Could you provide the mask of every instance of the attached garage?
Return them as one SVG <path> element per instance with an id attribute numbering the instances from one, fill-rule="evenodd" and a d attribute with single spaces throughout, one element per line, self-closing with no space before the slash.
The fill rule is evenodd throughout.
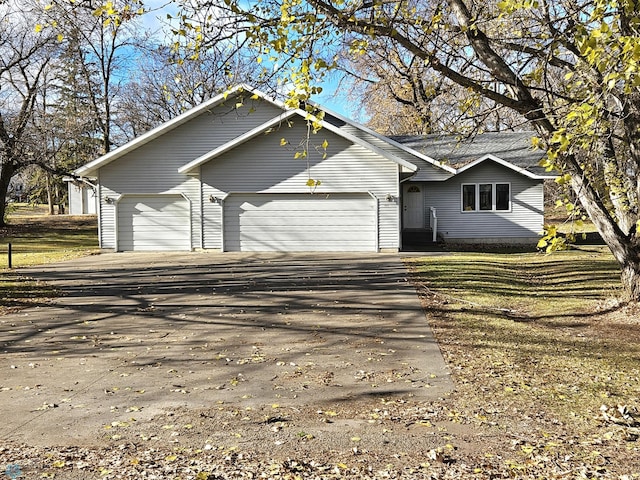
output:
<path id="1" fill-rule="evenodd" d="M 224 251 L 280 251 L 284 252 L 325 251 L 377 251 L 377 201 L 368 193 L 302 194 L 231 194 L 224 200 Z"/>
<path id="2" fill-rule="evenodd" d="M 181 195 L 124 195 L 117 203 L 117 251 L 165 251 L 190 250 L 190 202 Z"/>

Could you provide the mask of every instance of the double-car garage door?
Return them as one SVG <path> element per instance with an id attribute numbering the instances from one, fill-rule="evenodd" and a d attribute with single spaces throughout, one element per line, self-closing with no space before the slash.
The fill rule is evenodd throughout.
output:
<path id="1" fill-rule="evenodd" d="M 368 194 L 351 194 L 231 194 L 224 202 L 224 250 L 229 251 L 281 251 L 285 252 L 318 251 L 376 251 L 376 201 Z"/>
<path id="2" fill-rule="evenodd" d="M 375 199 L 365 193 L 347 194 L 230 194 L 223 203 L 223 250 L 228 251 L 272 251 L 293 252 L 316 251 L 377 251 L 377 209 Z M 180 195 L 124 195 L 117 205 L 118 233 L 117 245 L 119 251 L 138 250 L 191 250 L 190 206 L 188 201 Z"/>

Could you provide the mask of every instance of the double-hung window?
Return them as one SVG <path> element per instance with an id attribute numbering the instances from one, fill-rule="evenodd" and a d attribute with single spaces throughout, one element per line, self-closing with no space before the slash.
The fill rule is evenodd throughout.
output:
<path id="1" fill-rule="evenodd" d="M 511 209 L 511 196 L 509 183 L 479 183 L 477 184 L 462 184 L 462 212 L 492 211 L 507 211 Z"/>

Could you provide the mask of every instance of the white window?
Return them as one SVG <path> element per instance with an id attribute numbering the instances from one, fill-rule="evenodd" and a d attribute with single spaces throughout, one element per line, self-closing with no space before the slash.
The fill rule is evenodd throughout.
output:
<path id="1" fill-rule="evenodd" d="M 511 208 L 510 187 L 510 183 L 479 183 L 477 184 L 462 184 L 461 200 L 463 212 L 494 211 L 509 211 Z"/>

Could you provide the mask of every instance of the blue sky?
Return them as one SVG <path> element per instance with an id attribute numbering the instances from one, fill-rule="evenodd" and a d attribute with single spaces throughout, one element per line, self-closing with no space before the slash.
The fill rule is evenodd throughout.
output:
<path id="1" fill-rule="evenodd" d="M 321 106 L 331 110 L 353 120 L 358 120 L 352 112 L 353 106 L 345 89 L 345 85 L 340 85 L 339 79 L 328 79 L 322 83 L 323 92 L 313 100 Z"/>
<path id="2" fill-rule="evenodd" d="M 322 84 L 323 92 L 312 99 L 319 105 L 351 119 L 358 120 L 357 115 L 352 114 L 353 109 L 345 89 L 345 85 L 341 85 L 340 80 L 336 74 L 329 74 Z M 177 9 L 171 0 L 146 0 L 145 5 L 154 13 L 143 16 L 143 26 L 153 31 L 159 30 L 166 28 L 167 14 L 177 14 Z M 250 84 L 250 80 L 248 78 L 245 83 Z"/>

